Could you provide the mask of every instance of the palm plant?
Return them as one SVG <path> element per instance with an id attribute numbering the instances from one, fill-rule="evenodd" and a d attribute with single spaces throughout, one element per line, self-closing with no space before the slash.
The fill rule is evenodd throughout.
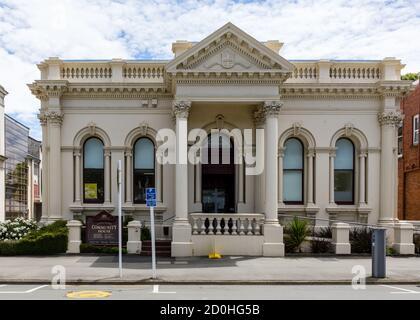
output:
<path id="1" fill-rule="evenodd" d="M 310 235 L 310 228 L 309 230 L 307 221 L 301 220 L 296 217 L 295 217 L 291 223 L 286 227 L 286 238 L 285 236 L 286 246 L 287 246 L 294 251 L 302 252 L 301 251 L 301 246 L 306 237 Z"/>

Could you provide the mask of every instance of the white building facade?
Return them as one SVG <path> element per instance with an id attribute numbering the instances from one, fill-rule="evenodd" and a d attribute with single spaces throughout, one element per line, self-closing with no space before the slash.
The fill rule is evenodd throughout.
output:
<path id="1" fill-rule="evenodd" d="M 42 219 L 46 222 L 62 219 L 84 218 L 105 210 L 117 215 L 117 161 L 123 162 L 123 214 L 147 223 L 149 212 L 145 204 L 144 191 L 146 187 L 156 187 L 158 204 L 156 210 L 158 225 L 158 238 L 172 238 L 172 256 L 206 255 L 215 247 L 223 254 L 284 256 L 282 225 L 285 216 L 295 215 L 316 218 L 316 225 L 328 225 L 330 220 L 352 221 L 393 226 L 397 219 L 397 128 L 402 118 L 399 109 L 400 99 L 411 87 L 410 81 L 400 81 L 402 63 L 393 57 L 372 61 L 316 60 L 300 61 L 287 60 L 278 54 L 283 44 L 277 41 L 259 42 L 229 22 L 199 43 L 180 41 L 173 44 L 174 59 L 169 61 L 139 61 L 115 59 L 108 61 L 65 61 L 53 57 L 40 64 L 41 79 L 30 85 L 31 92 L 41 101 L 40 118 L 43 136 L 43 186 Z M 192 132 L 201 128 L 206 135 L 215 129 L 223 130 L 219 144 L 211 145 L 212 150 L 230 149 L 229 158 L 242 160 L 235 163 L 195 163 L 187 160 L 196 140 Z M 245 136 L 245 129 L 251 130 L 252 142 L 250 149 L 252 154 L 264 146 L 263 169 L 260 174 L 249 174 L 252 165 L 244 161 L 243 149 L 238 142 Z M 171 129 L 176 133 L 173 145 L 177 160 L 175 164 L 162 164 L 161 146 L 166 142 L 157 137 L 161 129 Z M 244 134 L 239 140 L 226 133 L 236 129 Z"/>

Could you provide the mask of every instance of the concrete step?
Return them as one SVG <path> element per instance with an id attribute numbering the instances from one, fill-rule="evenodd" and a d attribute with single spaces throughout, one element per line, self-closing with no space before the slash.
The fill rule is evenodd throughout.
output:
<path id="1" fill-rule="evenodd" d="M 171 255 L 171 241 L 169 240 L 157 240 L 156 243 L 156 255 L 162 257 L 170 257 Z M 141 255 L 144 256 L 151 256 L 152 254 L 152 242 L 149 240 L 147 240 L 142 242 L 142 251 Z"/>

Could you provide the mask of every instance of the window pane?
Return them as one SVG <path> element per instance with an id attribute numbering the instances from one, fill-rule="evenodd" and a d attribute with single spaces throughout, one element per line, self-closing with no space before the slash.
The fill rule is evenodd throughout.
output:
<path id="1" fill-rule="evenodd" d="M 339 139 L 336 144 L 337 151 L 336 152 L 335 165 L 335 169 L 348 169 L 353 170 L 354 156 L 354 149 L 353 145 L 351 141 L 347 139 Z"/>
<path id="2" fill-rule="evenodd" d="M 155 186 L 155 178 L 154 171 L 139 170 L 135 170 L 134 172 L 133 187 L 134 199 L 134 203 L 146 203 L 146 188 L 154 188 Z"/>
<path id="3" fill-rule="evenodd" d="M 154 146 L 151 140 L 146 138 L 141 138 L 143 139 L 139 139 L 135 145 L 134 160 L 135 160 L 134 167 L 136 169 L 154 169 L 155 164 L 154 147 Z"/>
<path id="4" fill-rule="evenodd" d="M 87 141 L 86 142 L 84 148 L 84 167 L 88 169 L 103 169 L 104 165 L 104 161 L 103 144 L 99 139 L 95 138 L 92 138 Z"/>
<path id="5" fill-rule="evenodd" d="M 102 203 L 104 200 L 104 173 L 102 169 L 85 169 L 83 177 L 84 177 L 84 203 Z"/>
<path id="6" fill-rule="evenodd" d="M 336 170 L 335 173 L 334 181 L 335 181 L 334 187 L 335 191 L 335 201 L 338 202 L 353 202 L 353 171 L 344 171 Z"/>
<path id="7" fill-rule="evenodd" d="M 302 172 L 300 171 L 286 171 L 285 170 L 283 179 L 284 201 L 287 202 L 301 202 L 303 201 L 302 196 Z"/>
<path id="8" fill-rule="evenodd" d="M 297 139 L 293 138 L 286 141 L 285 145 L 284 162 L 283 167 L 284 165 L 284 169 L 302 169 L 303 167 L 303 148 L 302 143 Z"/>

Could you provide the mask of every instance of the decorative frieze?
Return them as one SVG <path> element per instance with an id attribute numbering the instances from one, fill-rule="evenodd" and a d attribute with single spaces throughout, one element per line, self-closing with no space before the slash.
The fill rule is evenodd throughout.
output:
<path id="1" fill-rule="evenodd" d="M 175 101 L 173 105 L 173 113 L 174 117 L 179 118 L 188 118 L 190 109 L 191 107 L 191 102 L 187 101 Z"/>
<path id="2" fill-rule="evenodd" d="M 398 111 L 391 111 L 387 112 L 383 112 L 378 114 L 378 120 L 381 126 L 396 126 L 400 125 L 403 120 L 403 115 Z"/>

